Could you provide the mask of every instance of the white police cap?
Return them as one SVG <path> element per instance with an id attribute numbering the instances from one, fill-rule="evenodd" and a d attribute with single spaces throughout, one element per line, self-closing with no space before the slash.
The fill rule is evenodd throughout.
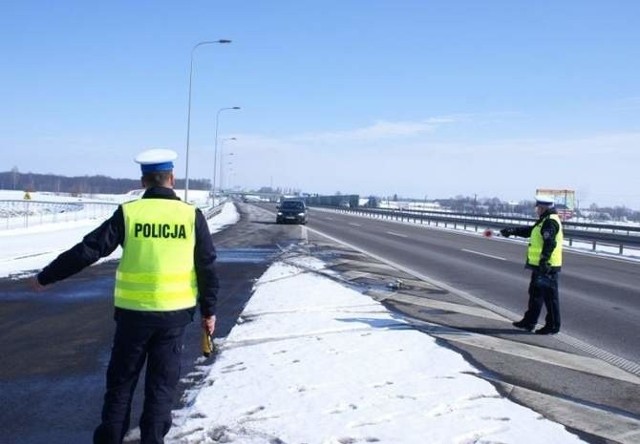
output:
<path id="1" fill-rule="evenodd" d="M 543 195 L 536 195 L 535 200 L 536 198 L 536 206 L 554 207 L 555 200 L 553 196 Z"/>
<path id="2" fill-rule="evenodd" d="M 178 155 L 175 151 L 167 149 L 151 149 L 142 152 L 135 157 L 135 162 L 141 165 L 141 169 L 143 173 L 154 172 L 169 171 L 173 170 L 174 166 L 173 161 L 177 159 Z"/>

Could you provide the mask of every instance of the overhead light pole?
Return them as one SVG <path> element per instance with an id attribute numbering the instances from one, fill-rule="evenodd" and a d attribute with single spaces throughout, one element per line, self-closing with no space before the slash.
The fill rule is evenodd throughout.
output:
<path id="1" fill-rule="evenodd" d="M 227 188 L 226 186 L 227 191 L 232 190 L 232 177 L 234 177 L 235 172 L 233 160 L 229 160 L 227 163 L 227 170 L 226 177 L 225 179 L 227 183 Z M 235 153 L 229 153 L 229 156 L 233 155 Z"/>
<path id="2" fill-rule="evenodd" d="M 225 138 L 221 140 L 220 147 L 220 185 L 219 189 L 221 193 L 222 192 L 224 188 L 224 143 L 227 141 L 236 141 L 237 139 L 236 137 L 233 137 L 229 138 Z M 227 155 L 231 155 L 234 153 L 230 153 Z"/>
<path id="3" fill-rule="evenodd" d="M 241 108 L 237 106 L 232 107 L 224 107 L 219 109 L 216 114 L 215 132 L 214 145 L 214 162 L 213 169 L 212 194 L 212 201 L 215 206 L 216 180 L 217 176 L 218 142 L 219 117 L 221 112 L 228 110 L 240 110 Z"/>
<path id="4" fill-rule="evenodd" d="M 185 184 L 184 201 L 188 203 L 189 175 L 189 153 L 190 131 L 191 104 L 192 90 L 193 63 L 194 53 L 197 48 L 204 45 L 215 44 L 227 44 L 231 43 L 231 40 L 225 39 L 221 39 L 213 41 L 202 41 L 193 46 L 191 51 L 189 80 L 188 99 L 188 112 L 187 127 L 186 150 L 186 154 L 185 161 L 186 165 L 185 174 Z"/>

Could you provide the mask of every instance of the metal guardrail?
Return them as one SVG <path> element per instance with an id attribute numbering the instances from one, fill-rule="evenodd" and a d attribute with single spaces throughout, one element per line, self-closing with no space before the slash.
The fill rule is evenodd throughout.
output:
<path id="1" fill-rule="evenodd" d="M 105 219 L 111 216 L 120 203 L 116 202 L 102 202 L 70 201 L 66 202 L 54 201 L 14 200 L 0 200 L 0 230 L 6 229 L 27 228 L 38 225 L 70 222 L 87 219 Z M 221 213 L 224 201 L 213 207 L 209 206 L 201 208 L 207 220 Z"/>
<path id="2" fill-rule="evenodd" d="M 0 200 L 0 229 L 26 228 L 36 225 L 71 222 L 86 219 L 102 219 L 110 216 L 116 209 L 119 203 L 102 202 L 70 201 L 65 202 L 57 201 L 13 200 Z"/>
<path id="3" fill-rule="evenodd" d="M 536 219 L 512 215 L 490 215 L 480 214 L 458 213 L 454 212 L 450 213 L 422 210 L 414 210 L 406 209 L 402 210 L 386 209 L 375 209 L 379 211 L 398 211 L 406 213 L 412 213 L 424 215 L 434 215 L 438 216 L 445 215 L 448 217 L 465 218 L 472 218 L 476 220 L 497 221 L 509 221 L 511 225 L 515 224 L 530 225 Z M 596 231 L 604 232 L 621 233 L 629 236 L 636 235 L 640 236 L 640 226 L 634 226 L 610 224 L 604 224 L 564 221 L 563 225 L 565 229 L 569 228 L 577 230 Z"/>
<path id="4" fill-rule="evenodd" d="M 203 213 L 206 219 L 208 220 L 212 218 L 221 213 L 222 210 L 224 206 L 225 202 L 223 202 L 214 207 L 209 207 L 205 209 L 203 209 Z"/>
<path id="5" fill-rule="evenodd" d="M 448 213 L 428 211 L 412 210 L 380 209 L 329 207 L 323 206 L 323 208 L 330 208 L 340 212 L 366 215 L 372 217 L 411 222 L 419 224 L 467 229 L 471 228 L 477 231 L 488 229 L 499 229 L 516 225 L 532 225 L 536 219 L 517 216 L 478 215 L 462 213 Z M 617 248 L 620 254 L 624 254 L 625 248 L 636 250 L 640 248 L 640 227 L 615 225 L 611 224 L 591 224 L 565 221 L 563 224 L 565 240 L 571 245 L 576 241 L 591 243 L 594 252 L 598 245 L 612 246 Z"/>

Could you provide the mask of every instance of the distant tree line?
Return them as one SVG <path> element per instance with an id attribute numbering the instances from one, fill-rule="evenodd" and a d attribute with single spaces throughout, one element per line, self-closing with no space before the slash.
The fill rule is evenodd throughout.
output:
<path id="1" fill-rule="evenodd" d="M 534 201 L 522 201 L 515 204 L 502 201 L 498 198 L 482 198 L 457 196 L 456 198 L 448 199 L 438 199 L 438 202 L 444 207 L 450 208 L 454 211 L 480 214 L 499 215 L 510 214 L 533 215 Z M 580 208 L 575 210 L 575 217 L 588 219 L 597 222 L 617 221 L 622 222 L 629 221 L 636 222 L 640 222 L 640 212 L 624 206 L 606 207 L 600 207 L 592 203 L 588 209 Z"/>
<path id="2" fill-rule="evenodd" d="M 15 167 L 9 172 L 0 172 L 0 189 L 9 190 L 16 190 L 34 192 L 44 192 L 67 193 L 75 195 L 108 194 L 123 194 L 133 190 L 142 188 L 140 179 L 131 179 L 113 178 L 101 175 L 69 177 L 51 174 L 21 173 Z M 189 188 L 197 190 L 209 190 L 211 186 L 211 181 L 207 179 L 189 179 Z M 184 179 L 176 179 L 176 188 L 184 188 L 185 183 Z"/>
<path id="3" fill-rule="evenodd" d="M 496 215 L 501 215 L 512 214 L 526 216 L 535 217 L 534 208 L 535 202 L 523 200 L 517 203 L 512 203 L 503 201 L 498 198 L 483 198 L 464 196 L 457 196 L 453 198 L 439 199 L 432 199 L 431 202 L 437 202 L 442 207 L 454 212 L 477 214 Z M 640 222 L 640 212 L 624 206 L 604 207 L 600 207 L 596 204 L 592 204 L 587 208 L 580 208 L 575 211 L 575 216 L 581 218 L 596 222 L 605 223 L 609 221 L 624 222 L 628 221 L 633 222 Z M 427 200 L 407 199 L 394 195 L 383 200 L 400 201 L 408 201 L 423 202 Z"/>

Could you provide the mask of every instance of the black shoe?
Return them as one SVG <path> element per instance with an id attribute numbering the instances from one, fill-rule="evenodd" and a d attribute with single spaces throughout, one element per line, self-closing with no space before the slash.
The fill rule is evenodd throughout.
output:
<path id="1" fill-rule="evenodd" d="M 559 333 L 559 328 L 554 328 L 549 326 L 545 326 L 535 331 L 535 334 L 544 335 L 555 334 Z"/>
<path id="2" fill-rule="evenodd" d="M 530 324 L 526 322 L 523 320 L 515 322 L 511 324 L 517 328 L 526 330 L 530 332 L 535 328 L 535 324 Z"/>

